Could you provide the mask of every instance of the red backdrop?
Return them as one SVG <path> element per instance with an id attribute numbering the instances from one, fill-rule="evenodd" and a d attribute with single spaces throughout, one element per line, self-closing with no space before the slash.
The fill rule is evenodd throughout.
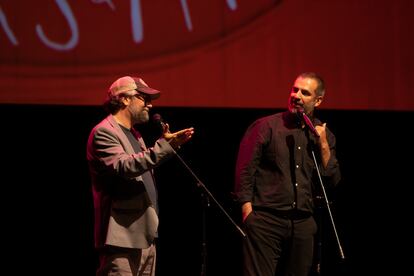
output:
<path id="1" fill-rule="evenodd" d="M 285 108 L 291 83 L 297 74 L 304 71 L 316 71 L 326 79 L 327 94 L 322 108 L 337 109 L 400 110 L 414 110 L 414 92 L 411 83 L 414 78 L 414 25 L 411 18 L 414 11 L 414 1 L 408 0 L 336 0 L 200 0 L 196 1 L 180 0 L 151 1 L 147 0 L 72 0 L 12 1 L 0 0 L 0 103 L 41 104 L 97 105 L 102 103 L 107 89 L 116 78 L 125 75 L 139 75 L 151 86 L 164 92 L 155 105 L 160 106 Z"/>

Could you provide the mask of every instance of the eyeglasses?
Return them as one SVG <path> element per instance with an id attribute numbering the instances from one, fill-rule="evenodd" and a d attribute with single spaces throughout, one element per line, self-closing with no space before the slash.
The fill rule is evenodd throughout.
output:
<path id="1" fill-rule="evenodd" d="M 148 96 L 141 93 L 136 93 L 138 94 L 132 95 L 139 99 L 143 101 L 145 106 L 148 106 L 146 105 L 151 104 L 151 98 Z"/>
<path id="2" fill-rule="evenodd" d="M 304 89 L 301 89 L 295 86 L 294 87 L 293 85 L 292 90 L 294 93 L 298 93 L 300 90 L 302 94 L 305 95 L 311 95 L 311 94 L 308 90 Z"/>

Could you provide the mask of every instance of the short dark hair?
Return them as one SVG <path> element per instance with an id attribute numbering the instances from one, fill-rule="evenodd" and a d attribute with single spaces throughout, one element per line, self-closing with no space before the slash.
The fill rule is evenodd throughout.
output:
<path id="1" fill-rule="evenodd" d="M 325 83 L 321 76 L 314 72 L 304 72 L 299 75 L 298 78 L 308 78 L 316 80 L 318 85 L 316 89 L 316 92 L 317 96 L 324 96 L 325 92 Z"/>
<path id="2" fill-rule="evenodd" d="M 113 115 L 116 113 L 125 106 L 123 102 L 122 103 L 122 98 L 126 97 L 130 97 L 133 95 L 128 95 L 124 93 L 114 96 L 108 96 L 103 105 L 104 109 L 109 113 Z"/>

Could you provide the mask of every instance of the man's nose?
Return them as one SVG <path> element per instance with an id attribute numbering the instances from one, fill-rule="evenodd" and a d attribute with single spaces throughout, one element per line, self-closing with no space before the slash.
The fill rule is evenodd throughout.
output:
<path id="1" fill-rule="evenodd" d="M 297 99 L 301 100 L 302 96 L 302 94 L 300 90 L 294 94 L 294 97 Z"/>

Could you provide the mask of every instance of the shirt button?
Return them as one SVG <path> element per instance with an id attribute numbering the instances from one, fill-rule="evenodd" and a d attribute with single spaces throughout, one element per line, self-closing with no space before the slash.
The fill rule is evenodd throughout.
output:
<path id="1" fill-rule="evenodd" d="M 302 147 L 298 146 L 298 150 L 302 149 L 300 148 Z"/>
<path id="2" fill-rule="evenodd" d="M 299 168 L 299 165 L 296 165 L 296 168 Z"/>
<path id="3" fill-rule="evenodd" d="M 295 183 L 296 188 L 298 185 L 298 183 Z"/>

